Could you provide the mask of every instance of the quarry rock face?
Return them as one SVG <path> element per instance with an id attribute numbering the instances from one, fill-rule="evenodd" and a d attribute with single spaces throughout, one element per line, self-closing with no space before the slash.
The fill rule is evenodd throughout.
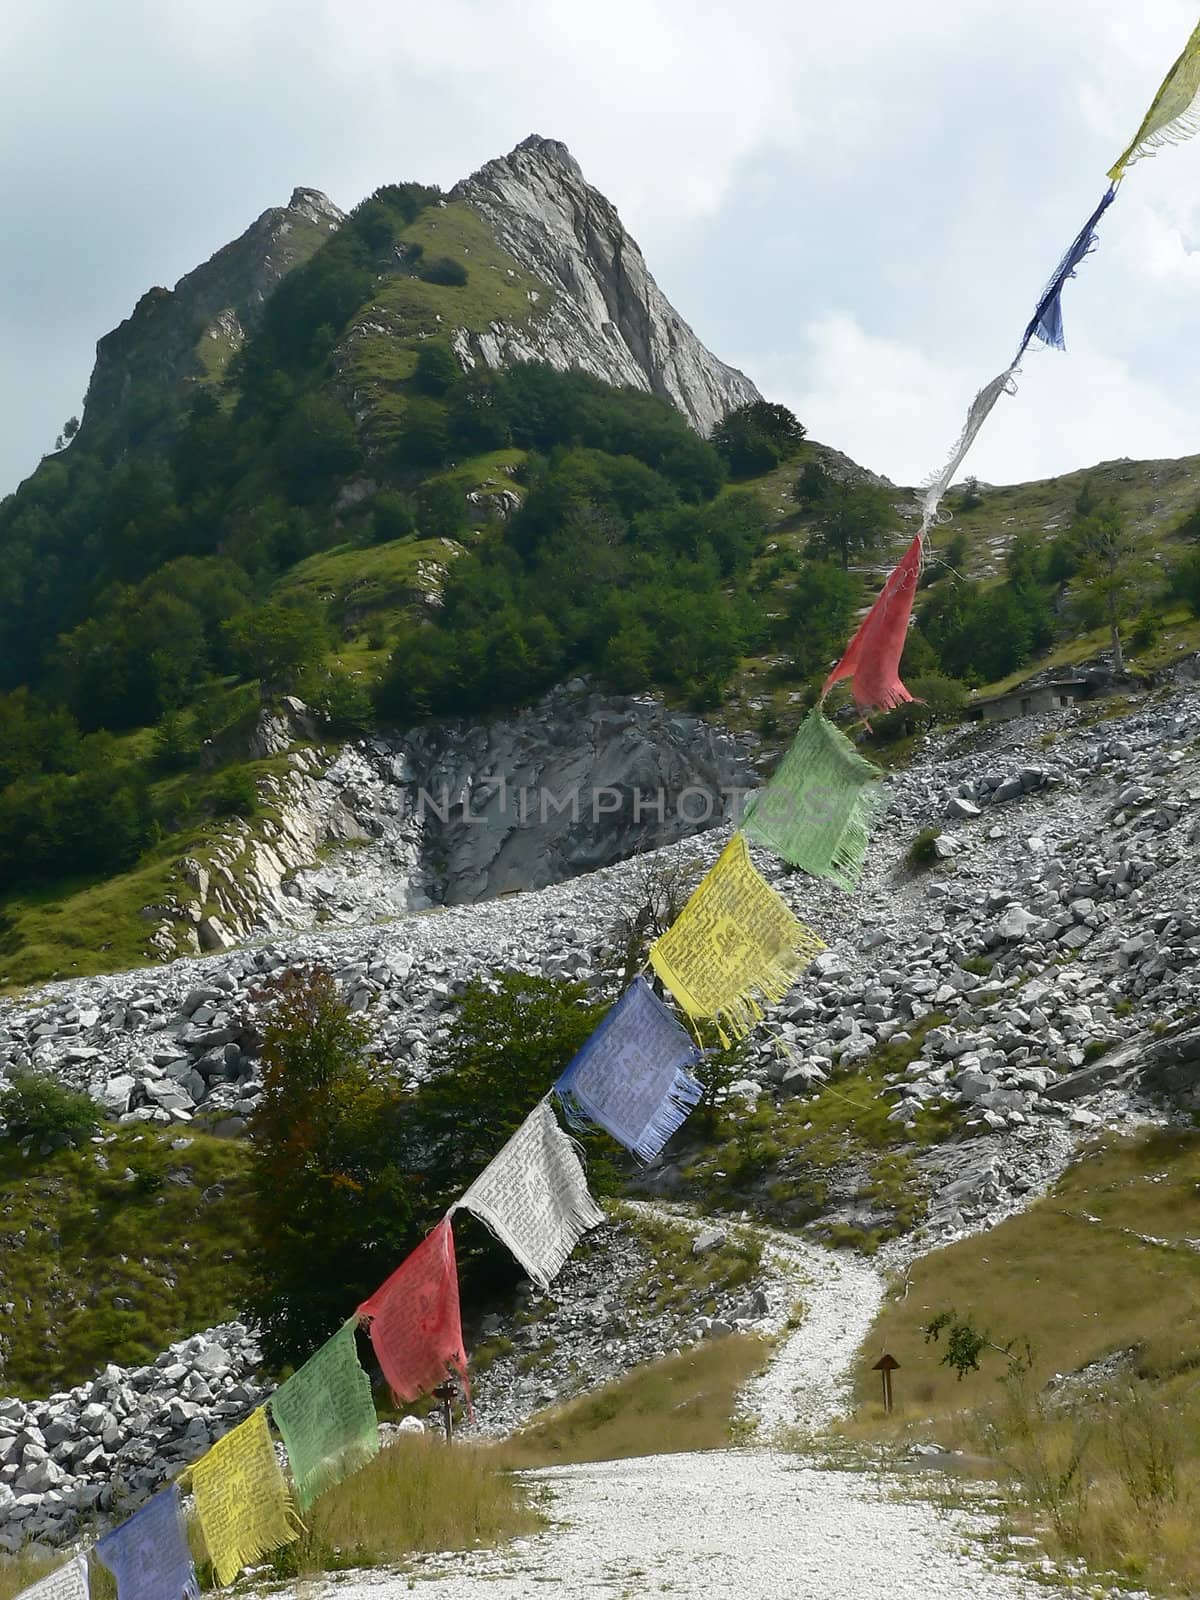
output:
<path id="1" fill-rule="evenodd" d="M 450 198 L 465 201 L 481 215 L 499 243 L 522 266 L 550 287 L 550 305 L 536 307 L 527 325 L 495 324 L 484 333 L 457 330 L 454 345 L 463 363 L 502 367 L 519 361 L 542 360 L 559 369 L 580 368 L 608 382 L 648 391 L 674 403 L 704 436 L 732 409 L 762 398 L 750 380 L 712 355 L 668 302 L 651 275 L 637 243 L 627 233 L 613 205 L 588 183 L 564 143 L 532 135 L 508 155 L 490 162 L 454 188 Z"/>

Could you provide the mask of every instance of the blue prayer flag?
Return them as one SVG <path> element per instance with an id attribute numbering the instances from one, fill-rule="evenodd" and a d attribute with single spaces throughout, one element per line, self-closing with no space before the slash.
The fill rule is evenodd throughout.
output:
<path id="1" fill-rule="evenodd" d="M 1065 284 L 1097 242 L 1095 230 L 1102 215 L 1116 197 L 1115 185 L 1110 187 L 1070 247 L 1047 286 L 1025 331 L 1018 353 L 1017 360 L 1035 336 L 1046 344 L 1058 349 L 1065 349 L 1061 302 L 1061 294 Z"/>
<path id="2" fill-rule="evenodd" d="M 128 1519 L 98 1541 L 95 1553 L 116 1579 L 118 1600 L 199 1600 L 199 1588 L 182 1521 L 177 1486 L 173 1484 L 155 1496 Z"/>
<path id="3" fill-rule="evenodd" d="M 569 1121 L 576 1126 L 589 1121 L 599 1126 L 643 1161 L 652 1161 L 702 1097 L 703 1089 L 687 1069 L 701 1060 L 702 1052 L 681 1024 L 639 976 L 612 1007 L 554 1085 Z"/>

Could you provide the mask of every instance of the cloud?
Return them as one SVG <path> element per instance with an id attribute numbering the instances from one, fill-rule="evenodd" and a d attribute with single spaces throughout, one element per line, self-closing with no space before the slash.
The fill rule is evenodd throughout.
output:
<path id="1" fill-rule="evenodd" d="M 811 323 L 806 330 L 805 380 L 790 389 L 784 372 L 768 374 L 768 387 L 791 404 L 814 436 L 904 485 L 933 475 L 951 455 L 975 393 L 1003 367 L 1002 360 L 991 370 L 946 365 L 912 344 L 865 331 L 853 317 L 838 311 Z M 1083 339 L 1070 355 L 1035 348 L 1027 355 L 1015 395 L 1002 397 L 961 471 L 997 483 L 1054 475 L 1108 459 L 1183 455 L 1198 445 L 1193 407 L 1131 370 L 1126 362 Z"/>

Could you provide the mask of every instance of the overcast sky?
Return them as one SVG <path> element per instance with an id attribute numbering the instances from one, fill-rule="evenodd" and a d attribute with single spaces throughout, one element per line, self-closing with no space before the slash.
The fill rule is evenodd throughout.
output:
<path id="1" fill-rule="evenodd" d="M 533 131 L 564 140 L 634 233 L 664 291 L 714 351 L 795 409 L 812 433 L 899 482 L 920 481 L 947 456 L 973 392 L 1006 364 L 1047 276 L 1105 189 L 1105 176 L 1198 17 L 1193 0 L 843 0 L 835 6 L 795 0 L 304 0 L 0 0 L 0 376 L 0 495 L 29 472 L 83 398 L 96 339 L 126 317 L 145 288 L 175 281 L 301 183 L 322 189 L 345 208 L 383 182 L 417 178 L 446 186 Z M 1068 352 L 1030 355 L 1018 396 L 1001 402 L 967 466 L 994 483 L 1065 471 L 1113 456 L 1171 456 L 1200 449 L 1200 139 L 1133 167 L 1064 306 Z"/>

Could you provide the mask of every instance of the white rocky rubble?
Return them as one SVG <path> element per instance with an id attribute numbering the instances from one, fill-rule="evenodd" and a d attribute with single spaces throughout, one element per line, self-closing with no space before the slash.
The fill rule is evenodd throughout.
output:
<path id="1" fill-rule="evenodd" d="M 177 1342 L 147 1367 L 123 1369 L 111 1364 L 93 1380 L 39 1402 L 0 1398 L 0 1551 L 15 1551 L 28 1541 L 61 1545 L 95 1522 L 140 1503 L 258 1405 L 265 1393 L 258 1376 L 260 1350 L 251 1330 L 234 1321 Z"/>
<path id="2" fill-rule="evenodd" d="M 769 1107 L 848 1073 L 886 1044 L 910 1046 L 884 1088 L 901 1131 L 928 1105 L 954 1108 L 959 1136 L 917 1155 L 933 1194 L 921 1244 L 959 1235 L 1022 1205 L 1065 1165 L 1077 1143 L 1103 1127 L 1200 1108 L 1200 1033 L 1194 1023 L 1200 986 L 1198 703 L 1185 689 L 1133 704 L 1119 721 L 1089 727 L 1078 709 L 1014 724 L 936 736 L 909 770 L 888 779 L 892 806 L 875 839 L 863 883 L 853 897 L 756 852 L 761 870 L 829 946 L 748 1045 L 736 1094 Z M 335 973 L 351 1007 L 368 1021 L 381 1070 L 416 1079 L 433 1070 L 463 983 L 500 967 L 613 987 L 612 928 L 644 892 L 647 864 L 669 863 L 698 878 L 728 835 L 727 826 L 532 892 L 345 926 L 324 925 L 141 971 L 53 984 L 0 1004 L 0 1076 L 42 1070 L 90 1093 L 114 1119 L 182 1124 L 199 1115 L 226 1135 L 241 1131 L 261 1092 L 256 1055 L 268 981 L 298 965 L 320 963 Z M 93 1504 L 77 1430 L 56 1437 L 57 1458 L 20 1401 L 0 1413 L 0 1494 L 14 1506 L 72 1514 Z M 578 1293 L 566 1293 L 554 1336 L 602 1373 L 618 1369 L 623 1345 L 653 1355 L 682 1335 L 673 1323 L 640 1330 L 579 1264 Z M 179 1432 L 133 1432 L 105 1423 L 89 1451 L 119 1440 L 131 1469 L 150 1474 L 187 1433 L 251 1403 L 249 1343 L 208 1410 L 177 1417 Z M 164 1406 L 210 1406 L 194 1396 L 211 1381 L 179 1355 L 169 1397 L 147 1378 L 159 1430 Z M 949 823 L 955 846 L 922 866 L 908 862 L 908 848 L 920 830 Z M 497 1402 L 496 1427 L 537 1402 L 546 1380 L 539 1372 L 509 1409 Z M 53 1406 L 112 1405 L 86 1386 Z M 751 1295 L 716 1319 L 755 1320 Z M 514 1388 L 523 1346 L 496 1369 Z M 386 864 L 373 868 L 382 904 L 390 887 Z M 118 1375 L 98 1382 L 139 1396 L 144 1392 Z"/>

